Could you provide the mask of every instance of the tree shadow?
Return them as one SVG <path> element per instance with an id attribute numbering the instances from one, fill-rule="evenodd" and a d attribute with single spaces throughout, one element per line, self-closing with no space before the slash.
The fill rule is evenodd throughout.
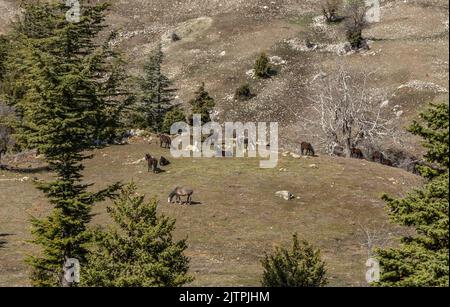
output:
<path id="1" fill-rule="evenodd" d="M 24 168 L 14 167 L 6 165 L 2 165 L 0 169 L 8 171 L 13 173 L 28 174 L 33 174 L 50 172 L 51 170 L 52 169 L 48 166 L 44 166 L 28 168 Z"/>

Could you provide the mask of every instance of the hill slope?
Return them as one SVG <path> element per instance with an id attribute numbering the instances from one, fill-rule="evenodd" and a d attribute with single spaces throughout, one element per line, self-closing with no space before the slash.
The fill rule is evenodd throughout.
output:
<path id="1" fill-rule="evenodd" d="M 389 224 L 381 196 L 384 192 L 399 195 L 422 182 L 418 177 L 400 170 L 364 161 L 325 157 L 296 159 L 282 156 L 277 168 L 268 170 L 260 169 L 257 159 L 186 159 L 176 160 L 160 174 L 147 173 L 145 163 L 133 164 L 149 152 L 155 155 L 170 156 L 168 152 L 144 141 L 129 145 L 112 147 L 95 152 L 95 158 L 88 162 L 85 174 L 87 182 L 95 182 L 97 188 L 116 181 L 128 182 L 132 180 L 138 185 L 139 191 L 160 200 L 159 211 L 177 219 L 176 238 L 188 237 L 189 248 L 187 253 L 191 259 L 191 271 L 196 279 L 192 285 L 211 286 L 258 286 L 262 268 L 259 262 L 264 252 L 288 240 L 294 232 L 321 248 L 329 270 L 332 285 L 349 286 L 360 286 L 365 284 L 365 262 L 369 256 L 365 245 L 366 239 L 363 230 L 369 231 L 377 236 L 378 243 L 396 244 L 398 235 L 403 231 Z M 46 179 L 50 174 L 40 172 L 28 174 L 0 171 L 0 220 L 2 239 L 6 242 L 0 249 L 0 285 L 27 285 L 27 269 L 23 261 L 25 255 L 37 250 L 26 241 L 29 237 L 29 216 L 46 214 L 49 208 L 42 196 L 35 188 L 31 178 Z M 190 207 L 167 204 L 166 199 L 171 189 L 178 185 L 192 187 L 195 191 L 193 200 L 198 203 Z M 109 223 L 104 203 L 95 207 L 94 223 L 104 225 Z M 290 202 L 277 198 L 274 193 L 280 190 L 288 190 L 300 197 Z M 310 164 L 316 164 L 317 168 L 311 168 Z"/>

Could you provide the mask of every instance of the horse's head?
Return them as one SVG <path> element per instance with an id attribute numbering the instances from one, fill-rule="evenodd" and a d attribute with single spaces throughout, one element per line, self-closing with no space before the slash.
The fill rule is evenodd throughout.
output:
<path id="1" fill-rule="evenodd" d="M 152 159 L 152 156 L 150 154 L 146 154 L 145 156 L 145 160 L 148 161 Z"/>
<path id="2" fill-rule="evenodd" d="M 168 203 L 171 203 L 174 196 L 176 195 L 179 188 L 180 187 L 177 187 L 169 194 L 168 199 Z"/>

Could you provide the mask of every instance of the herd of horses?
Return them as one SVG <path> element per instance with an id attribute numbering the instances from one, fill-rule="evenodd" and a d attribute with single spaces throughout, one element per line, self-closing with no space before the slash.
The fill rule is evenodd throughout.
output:
<path id="1" fill-rule="evenodd" d="M 194 190 L 182 187 L 177 187 L 168 195 L 168 202 L 172 204 L 175 198 L 175 203 L 192 205 L 192 197 Z M 163 167 L 169 165 L 171 162 L 164 157 L 162 155 L 159 160 L 148 153 L 144 156 L 148 166 L 148 172 L 159 173 L 161 169 L 158 167 Z M 391 160 L 387 159 L 383 153 L 379 151 L 374 151 L 371 156 L 371 161 L 390 166 L 394 166 Z M 313 145 L 307 142 L 301 142 L 301 154 L 304 156 L 315 156 L 315 151 Z M 170 136 L 162 134 L 157 134 L 160 147 L 167 149 L 171 147 L 172 140 Z M 360 159 L 366 159 L 361 149 L 353 147 L 350 153 L 351 158 Z M 334 150 L 333 154 L 337 156 L 343 156 L 344 148 L 337 146 Z M 186 201 L 182 202 L 181 198 L 186 196 Z"/>
<path id="2" fill-rule="evenodd" d="M 175 203 L 191 205 L 192 203 L 192 196 L 194 192 L 192 189 L 188 189 L 183 187 L 177 187 L 168 195 L 168 203 L 172 203 L 175 198 Z M 159 160 L 155 157 L 149 154 L 145 154 L 145 159 L 147 162 L 148 172 L 159 173 L 161 169 L 158 167 L 163 167 L 169 165 L 170 161 L 163 156 L 161 156 Z M 161 148 L 170 149 L 172 141 L 171 137 L 163 134 L 158 134 L 159 144 Z M 183 203 L 181 200 L 182 197 L 186 197 L 186 199 Z"/>

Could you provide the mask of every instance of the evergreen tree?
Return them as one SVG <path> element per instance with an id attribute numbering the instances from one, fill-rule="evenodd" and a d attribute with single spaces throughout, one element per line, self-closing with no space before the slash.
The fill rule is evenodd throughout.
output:
<path id="1" fill-rule="evenodd" d="M 186 122 L 186 116 L 181 108 L 177 107 L 173 107 L 170 111 L 166 113 L 163 123 L 162 128 L 162 132 L 168 134 L 170 133 L 171 126 L 175 123 L 180 122 Z"/>
<path id="2" fill-rule="evenodd" d="M 415 120 L 408 130 L 412 133 L 421 137 L 424 139 L 423 146 L 428 150 L 425 159 L 432 164 L 437 164 L 441 170 L 432 169 L 429 167 L 422 167 L 421 170 L 423 176 L 430 179 L 443 173 L 448 170 L 449 164 L 449 104 L 438 104 L 436 105 L 432 104 L 430 108 L 419 115 L 424 123 L 423 125 Z"/>
<path id="3" fill-rule="evenodd" d="M 432 180 L 422 188 L 412 191 L 405 198 L 395 199 L 385 196 L 390 212 L 391 219 L 398 224 L 415 228 L 416 234 L 402 238 L 400 247 L 377 251 L 380 262 L 381 272 L 380 281 L 374 286 L 444 286 L 449 287 L 449 209 L 448 136 L 449 119 L 448 110 L 448 103 L 439 105 L 432 105 L 430 109 L 420 116 L 425 122 L 425 126 L 415 121 L 409 130 L 425 139 L 424 146 L 429 149 L 425 157 L 430 163 L 437 163 L 443 168 L 438 172 L 425 167 L 423 174 Z"/>
<path id="4" fill-rule="evenodd" d="M 266 255 L 262 262 L 264 269 L 262 281 L 262 285 L 266 287 L 321 287 L 327 284 L 325 264 L 320 257 L 320 252 L 316 250 L 309 244 L 305 241 L 301 242 L 298 241 L 297 235 L 293 235 L 292 249 L 281 248 L 277 248 L 273 255 Z"/>
<path id="5" fill-rule="evenodd" d="M 172 236 L 175 220 L 162 216 L 157 216 L 157 200 L 146 203 L 143 196 L 136 194 L 136 184 L 129 184 L 115 202 L 114 206 L 108 207 L 109 214 L 118 227 L 107 230 L 97 230 L 94 236 L 96 240 L 87 263 L 81 270 L 82 285 L 101 287 L 178 287 L 190 282 L 192 278 L 187 274 L 189 259 L 183 254 L 187 247 L 186 240 L 174 242 Z"/>
<path id="6" fill-rule="evenodd" d="M 211 121 L 210 113 L 212 112 L 215 106 L 215 102 L 214 100 L 205 89 L 205 85 L 203 82 L 202 84 L 195 93 L 195 98 L 188 102 L 191 106 L 192 115 L 190 117 L 190 123 L 192 124 L 194 114 L 201 114 L 201 120 L 203 124 Z"/>
<path id="7" fill-rule="evenodd" d="M 157 48 L 151 53 L 147 62 L 144 67 L 144 76 L 140 81 L 140 93 L 138 108 L 138 112 L 142 114 L 146 126 L 157 132 L 161 131 L 165 114 L 170 110 L 175 91 L 172 87 L 172 83 L 162 72 L 162 67 L 164 56 L 161 44 L 159 44 Z"/>
<path id="8" fill-rule="evenodd" d="M 269 78 L 271 75 L 272 68 L 270 64 L 270 60 L 269 59 L 265 53 L 261 53 L 256 61 L 254 66 L 255 76 L 259 78 Z"/>
<path id="9" fill-rule="evenodd" d="M 113 110 L 118 110 L 121 103 L 117 80 L 116 58 L 107 45 L 97 46 L 96 42 L 99 32 L 104 29 L 104 19 L 108 4 L 84 5 L 80 23 L 70 23 L 65 18 L 67 7 L 58 3 L 33 3 L 24 5 L 24 13 L 11 34 L 14 39 L 13 51 L 7 61 L 5 68 L 5 99 L 18 113 L 19 122 L 14 128 L 18 139 L 29 148 L 36 148 L 43 155 L 56 175 L 55 180 L 38 185 L 54 208 L 48 216 L 42 219 L 32 218 L 33 243 L 42 246 L 42 253 L 28 259 L 32 267 L 31 276 L 32 283 L 37 286 L 72 286 L 63 277 L 63 265 L 68 258 L 75 258 L 84 263 L 87 251 L 85 245 L 90 240 L 86 227 L 91 218 L 91 208 L 93 204 L 108 197 L 112 197 L 119 188 L 119 184 L 113 185 L 104 190 L 94 193 L 88 191 L 89 185 L 82 183 L 83 160 L 91 156 L 86 155 L 86 151 L 93 148 L 99 137 L 99 128 L 113 128 L 111 119 L 107 114 Z"/>

